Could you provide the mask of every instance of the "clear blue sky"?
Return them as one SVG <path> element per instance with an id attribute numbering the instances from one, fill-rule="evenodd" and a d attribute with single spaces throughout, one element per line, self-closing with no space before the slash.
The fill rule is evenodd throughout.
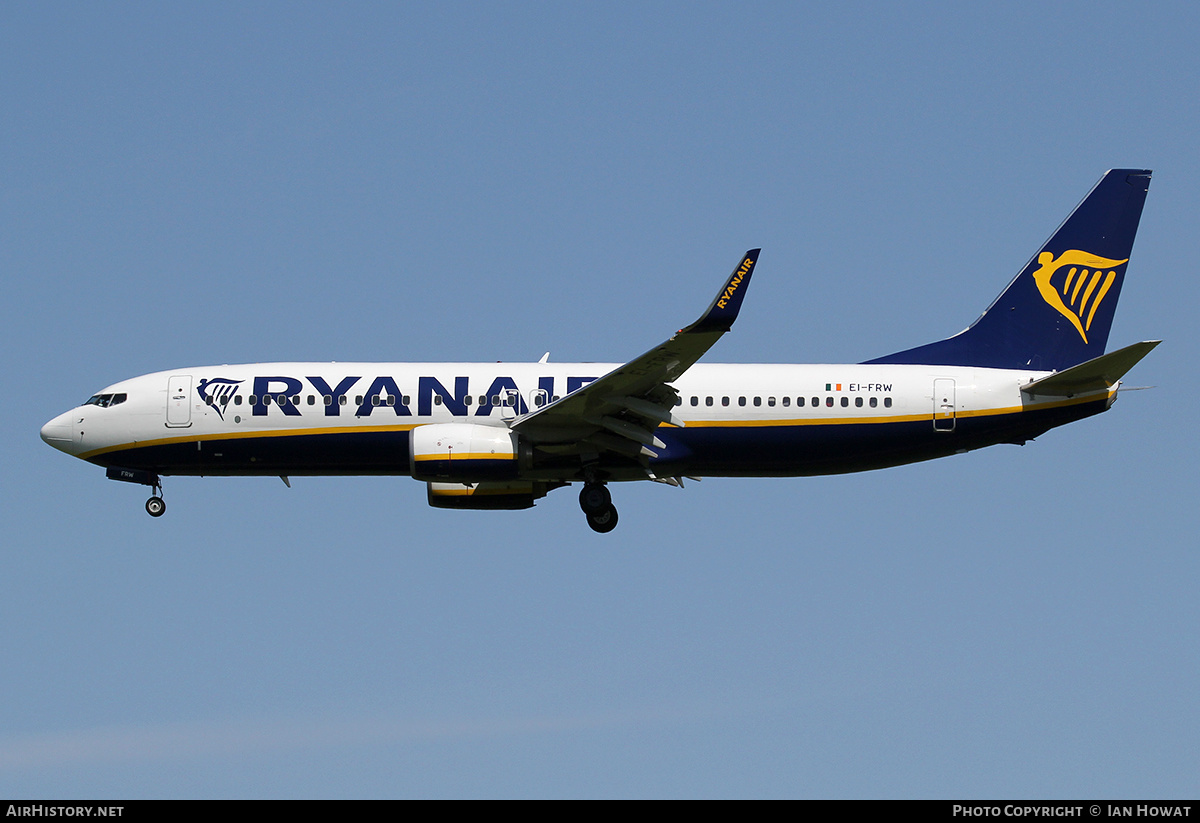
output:
<path id="1" fill-rule="evenodd" d="M 623 796 L 1195 797 L 1200 791 L 1196 399 L 1200 14 L 1194 3 L 682 3 L 124 4 L 13 2 L 0 5 L 0 337 L 6 393 L 0 511 L 0 795 L 64 797 Z M 764 248 L 739 324 L 708 361 L 852 362 L 947 336 L 972 322 L 1108 167 L 1156 170 L 1109 345 L 1165 339 L 1128 380 L 1156 390 L 1123 394 L 1111 413 L 1052 432 L 1033 443 L 858 476 L 616 487 L 622 525 L 608 537 L 589 532 L 568 490 L 525 512 L 457 513 L 428 509 L 423 486 L 407 478 L 168 479 L 166 518 L 147 518 L 143 492 L 43 445 L 39 425 L 117 379 L 179 366 L 281 360 L 598 360 L 630 359 L 697 316 L 745 248 Z"/>

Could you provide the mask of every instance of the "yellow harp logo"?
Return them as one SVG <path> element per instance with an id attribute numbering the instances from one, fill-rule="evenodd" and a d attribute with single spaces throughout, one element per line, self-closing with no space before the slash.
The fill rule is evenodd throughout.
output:
<path id="1" fill-rule="evenodd" d="M 1087 335 L 1096 312 L 1116 278 L 1115 268 L 1128 261 L 1104 258 L 1081 250 L 1066 250 L 1056 260 L 1051 252 L 1040 252 L 1037 262 L 1041 266 L 1032 273 L 1038 289 L 1045 302 L 1069 320 L 1076 327 L 1086 345 Z M 1051 283 L 1058 271 L 1068 269 L 1062 277 L 1060 286 Z"/>

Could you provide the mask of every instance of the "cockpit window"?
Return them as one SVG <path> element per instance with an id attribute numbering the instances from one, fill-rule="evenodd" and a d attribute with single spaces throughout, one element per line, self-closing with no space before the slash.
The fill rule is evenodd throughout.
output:
<path id="1" fill-rule="evenodd" d="M 127 393 L 116 393 L 114 394 L 97 394 L 88 399 L 83 405 L 95 405 L 101 407 L 107 407 L 121 404 L 127 400 Z"/>

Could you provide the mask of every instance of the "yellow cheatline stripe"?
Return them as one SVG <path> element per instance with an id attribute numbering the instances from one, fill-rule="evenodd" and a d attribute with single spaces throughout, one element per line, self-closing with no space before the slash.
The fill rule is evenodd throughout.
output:
<path id="1" fill-rule="evenodd" d="M 231 432 L 173 437 L 125 443 L 85 452 L 77 455 L 82 459 L 131 448 L 141 448 L 182 443 L 223 441 L 264 437 L 286 437 L 337 434 L 404 432 L 425 424 L 409 423 L 390 426 L 360 426 Z M 871 417 L 851 416 L 776 419 L 768 420 L 716 420 L 686 421 L 686 428 L 720 427 L 733 428 L 870 424 L 926 421 L 933 419 L 931 411 L 927 413 Z M 1101 400 L 1100 392 L 1079 397 L 1043 403 L 980 410 L 956 411 L 956 417 L 988 417 L 1051 409 Z M 511 454 L 467 454 L 453 459 L 513 459 Z M 417 459 L 447 459 L 440 456 L 417 456 Z M 663 428 L 676 428 L 666 423 Z"/>
<path id="2" fill-rule="evenodd" d="M 355 433 L 379 433 L 408 431 L 422 424 L 411 423 L 391 426 L 347 426 L 320 428 L 259 430 L 255 431 L 239 431 L 205 434 L 196 434 L 130 442 L 82 453 L 78 456 L 83 459 L 118 450 L 168 445 L 179 443 L 222 441 L 256 438 Z"/>
<path id="3" fill-rule="evenodd" d="M 510 460 L 515 459 L 515 455 L 511 453 L 458 453 L 450 454 L 434 453 L 414 455 L 414 459 L 419 461 L 430 460 L 451 460 L 455 461 L 462 460 Z"/>

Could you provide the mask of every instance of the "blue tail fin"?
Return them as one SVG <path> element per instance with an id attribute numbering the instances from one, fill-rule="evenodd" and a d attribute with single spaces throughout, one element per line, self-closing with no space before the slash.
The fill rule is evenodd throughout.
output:
<path id="1" fill-rule="evenodd" d="M 1105 348 L 1148 188 L 1151 170 L 1113 169 L 1104 176 L 998 298 L 967 330 L 944 340 L 867 361 L 879 364 L 914 364 L 1062 370 L 1104 354 Z"/>

